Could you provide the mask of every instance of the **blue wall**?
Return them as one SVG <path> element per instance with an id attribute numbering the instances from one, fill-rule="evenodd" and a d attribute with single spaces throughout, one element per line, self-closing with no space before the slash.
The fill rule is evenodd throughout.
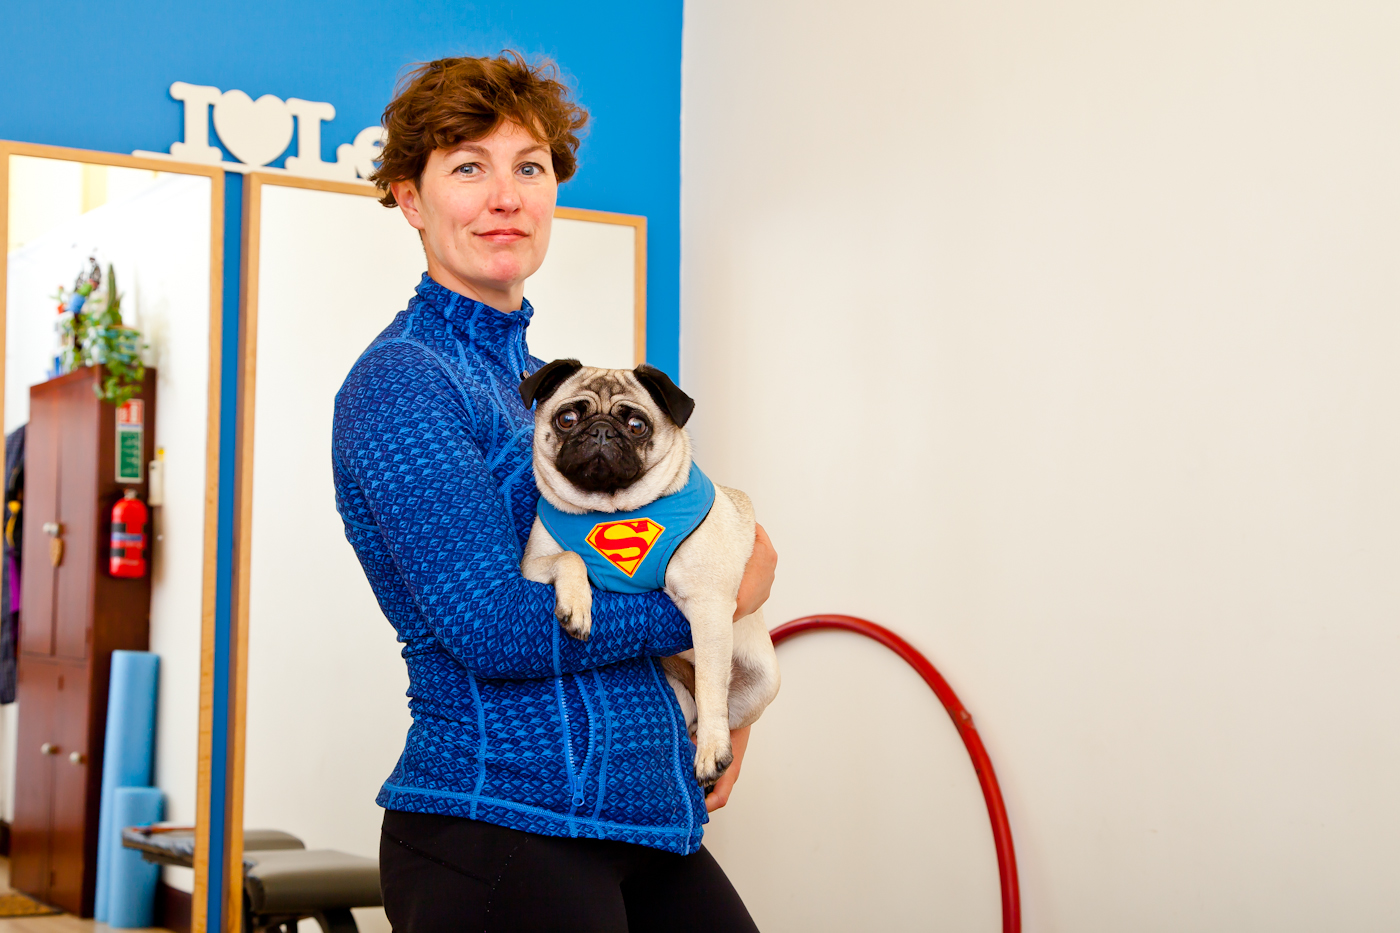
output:
<path id="1" fill-rule="evenodd" d="M 450 55 L 495 53 L 504 47 L 555 59 L 593 117 L 576 177 L 559 192 L 561 205 L 646 215 L 648 219 L 648 358 L 675 376 L 679 367 L 679 209 L 681 0 L 614 0 L 606 6 L 543 0 L 528 4 L 342 0 L 326 3 L 207 0 L 132 4 L 6 0 L 0 4 L 0 82 L 0 138 L 121 153 L 137 150 L 165 151 L 183 136 L 183 106 L 167 95 L 174 80 L 262 94 L 330 102 L 337 108 L 336 119 L 322 126 L 322 159 L 335 161 L 335 148 L 377 121 L 404 64 Z M 222 849 L 231 623 L 234 402 L 236 398 L 241 177 L 230 173 L 227 188 L 223 424 L 221 446 L 215 670 L 215 716 L 210 933 L 220 933 L 217 896 L 225 869 L 217 854 Z"/>
<path id="2" fill-rule="evenodd" d="M 0 97 L 0 138 L 125 153 L 138 149 L 164 151 L 183 136 L 183 106 L 169 98 L 168 87 L 177 80 L 248 92 L 331 102 L 337 117 L 322 127 L 323 158 L 334 162 L 336 146 L 377 121 L 403 64 L 449 55 L 493 54 L 506 46 L 557 60 L 593 118 L 577 177 L 560 190 L 561 205 L 644 214 L 649 220 L 648 353 L 651 362 L 675 375 L 678 371 L 679 293 L 679 120 L 682 5 L 680 1 L 613 0 L 606 4 L 538 0 L 533 3 L 339 0 L 325 3 L 225 2 L 65 3 L 7 0 L 0 5 L 1 73 L 6 90 Z"/>

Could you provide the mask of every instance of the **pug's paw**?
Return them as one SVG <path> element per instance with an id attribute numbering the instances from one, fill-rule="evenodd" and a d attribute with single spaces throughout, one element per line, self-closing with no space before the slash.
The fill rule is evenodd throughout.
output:
<path id="1" fill-rule="evenodd" d="M 732 748 L 727 731 L 721 740 L 702 741 L 698 743 L 695 759 L 695 771 L 697 782 L 709 791 L 733 762 Z"/>
<path id="2" fill-rule="evenodd" d="M 581 602 L 567 602 L 561 597 L 556 604 L 555 614 L 567 634 L 581 641 L 587 641 L 591 630 L 591 597 Z"/>
<path id="3" fill-rule="evenodd" d="M 560 563 L 555 581 L 556 597 L 556 616 L 567 633 L 578 640 L 587 640 L 591 629 L 591 589 L 588 582 L 586 568 L 581 558 L 576 553 L 566 552 L 560 555 Z"/>

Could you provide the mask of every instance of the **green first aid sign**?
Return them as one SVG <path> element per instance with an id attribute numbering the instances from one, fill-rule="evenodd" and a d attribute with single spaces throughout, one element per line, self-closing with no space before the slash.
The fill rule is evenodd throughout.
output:
<path id="1" fill-rule="evenodd" d="M 143 481 L 144 471 L 143 457 L 144 439 L 144 413 L 142 400 L 132 399 L 118 408 L 116 414 L 116 482 L 128 484 L 138 484 Z"/>

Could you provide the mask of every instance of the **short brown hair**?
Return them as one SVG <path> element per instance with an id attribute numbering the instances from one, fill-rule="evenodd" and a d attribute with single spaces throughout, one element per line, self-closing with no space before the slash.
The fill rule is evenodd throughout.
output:
<path id="1" fill-rule="evenodd" d="M 379 168 L 368 177 L 384 195 L 379 201 L 387 207 L 397 206 L 389 184 L 407 180 L 419 181 L 430 153 L 489 136 L 504 120 L 517 123 L 550 149 L 555 175 L 561 184 L 575 174 L 580 132 L 588 121 L 588 112 L 569 98 L 569 89 L 559 79 L 557 66 L 547 60 L 531 66 L 518 52 L 505 50 L 497 57 L 466 57 L 441 59 L 415 66 L 400 82 L 396 94 L 383 113 L 382 124 L 387 133 Z"/>

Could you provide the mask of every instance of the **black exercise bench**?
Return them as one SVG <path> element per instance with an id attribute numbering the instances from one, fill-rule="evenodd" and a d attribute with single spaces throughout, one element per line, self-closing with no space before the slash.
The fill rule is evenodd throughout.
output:
<path id="1" fill-rule="evenodd" d="M 250 933 L 280 930 L 295 933 L 300 919 L 314 918 L 326 933 L 358 933 L 351 908 L 382 906 L 377 860 L 331 850 L 307 850 L 301 839 L 277 830 L 244 830 L 244 929 Z M 195 836 L 193 828 L 127 827 L 122 832 L 123 846 L 141 851 L 144 860 L 163 865 L 193 867 Z"/>

